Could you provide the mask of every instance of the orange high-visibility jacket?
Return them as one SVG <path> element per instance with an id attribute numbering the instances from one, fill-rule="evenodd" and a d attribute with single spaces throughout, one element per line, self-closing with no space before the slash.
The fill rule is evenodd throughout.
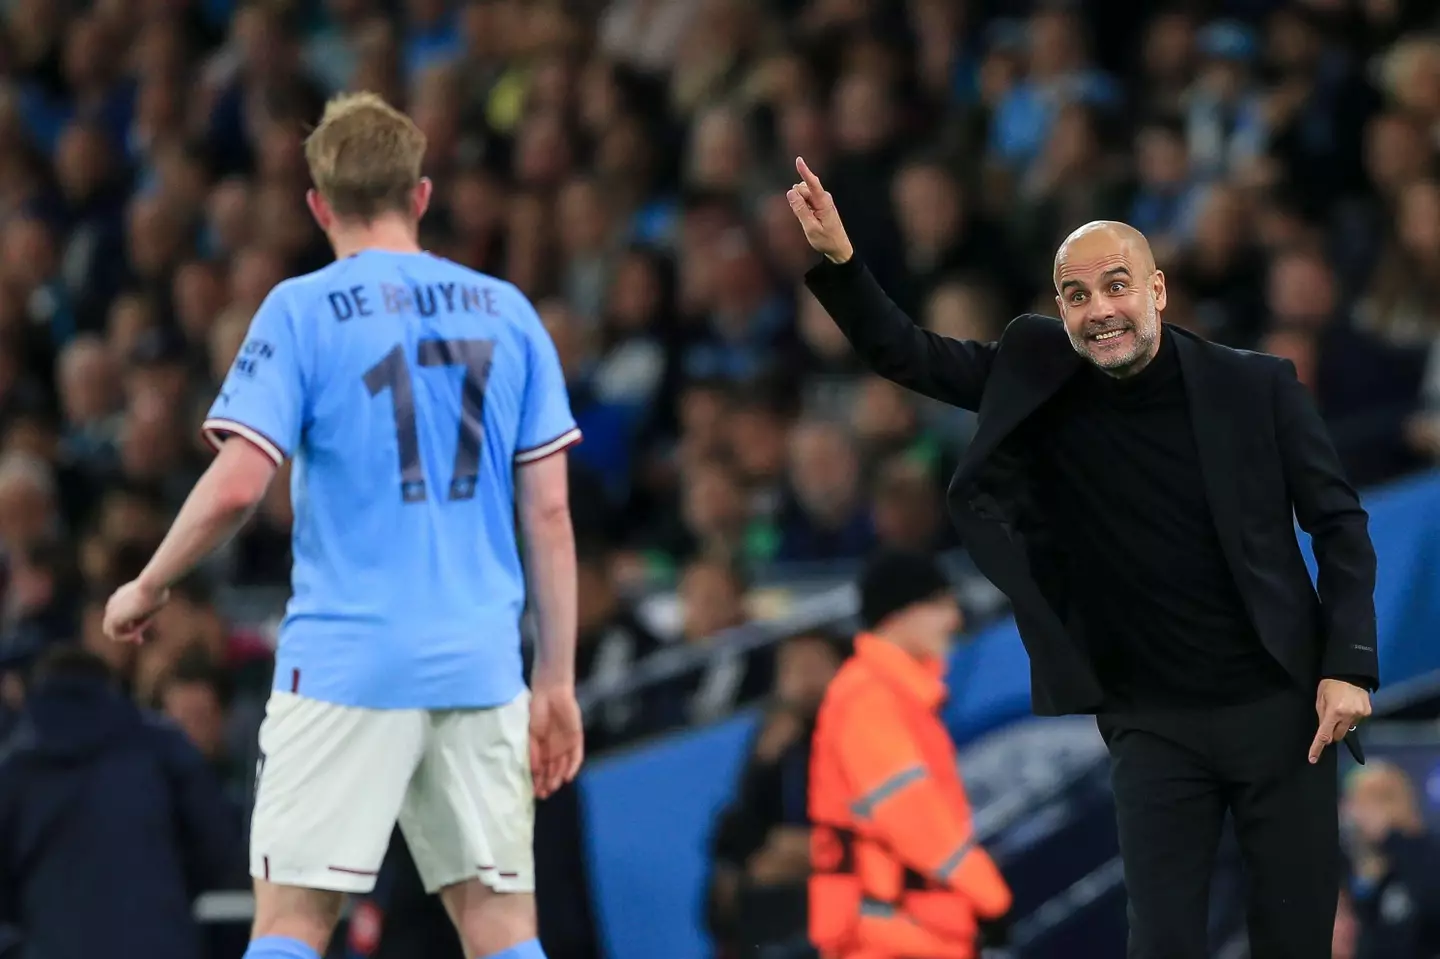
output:
<path id="1" fill-rule="evenodd" d="M 825 959 L 973 959 L 977 951 L 978 921 L 999 918 L 1011 908 L 1011 891 L 989 855 L 974 842 L 970 809 L 956 763 L 954 746 L 936 711 L 946 696 L 940 663 L 923 663 L 879 637 L 861 635 L 855 653 L 834 678 L 819 712 L 812 753 L 808 805 L 811 823 L 810 937 Z"/>

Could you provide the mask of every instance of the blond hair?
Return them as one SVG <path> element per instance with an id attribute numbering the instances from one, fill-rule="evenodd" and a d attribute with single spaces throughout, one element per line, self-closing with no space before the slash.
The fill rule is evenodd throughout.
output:
<path id="1" fill-rule="evenodd" d="M 427 138 L 413 121 L 372 92 L 338 95 L 327 103 L 322 119 L 305 141 L 305 155 L 315 187 L 338 217 L 369 221 L 386 212 L 410 213 L 411 195 L 420 178 Z"/>

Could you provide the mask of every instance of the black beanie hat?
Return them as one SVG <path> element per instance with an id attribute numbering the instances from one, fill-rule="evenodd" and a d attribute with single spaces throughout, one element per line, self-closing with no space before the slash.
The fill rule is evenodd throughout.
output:
<path id="1" fill-rule="evenodd" d="M 867 563 L 860 580 L 860 616 L 863 628 L 872 629 L 889 616 L 915 604 L 931 600 L 952 591 L 953 585 L 934 557 L 922 553 L 891 551 L 877 555 Z"/>

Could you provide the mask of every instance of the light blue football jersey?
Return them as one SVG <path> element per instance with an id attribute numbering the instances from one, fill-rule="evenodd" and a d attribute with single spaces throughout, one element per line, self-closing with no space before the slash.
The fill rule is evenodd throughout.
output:
<path id="1" fill-rule="evenodd" d="M 513 285 L 428 254 L 370 250 L 277 285 L 262 305 L 203 427 L 213 445 L 242 436 L 279 462 L 293 456 L 293 593 L 280 629 L 274 687 L 319 700 L 368 708 L 474 708 L 506 704 L 523 690 L 519 626 L 526 590 L 516 541 L 514 468 L 563 450 L 579 440 L 556 350 L 531 304 Z"/>

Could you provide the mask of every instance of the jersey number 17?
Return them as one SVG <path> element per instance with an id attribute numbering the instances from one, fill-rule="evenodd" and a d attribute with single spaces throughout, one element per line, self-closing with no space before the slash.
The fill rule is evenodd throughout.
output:
<path id="1" fill-rule="evenodd" d="M 452 501 L 474 498 L 479 471 L 483 423 L 483 407 L 496 341 L 480 339 L 436 340 L 419 341 L 417 361 L 420 368 L 461 366 L 465 372 L 461 384 L 461 409 L 458 440 L 448 497 Z M 419 450 L 415 400 L 411 371 L 402 345 L 397 344 L 362 377 L 373 398 L 388 389 L 391 395 L 399 457 L 402 500 L 407 503 L 424 502 L 427 497 L 427 486 Z"/>

